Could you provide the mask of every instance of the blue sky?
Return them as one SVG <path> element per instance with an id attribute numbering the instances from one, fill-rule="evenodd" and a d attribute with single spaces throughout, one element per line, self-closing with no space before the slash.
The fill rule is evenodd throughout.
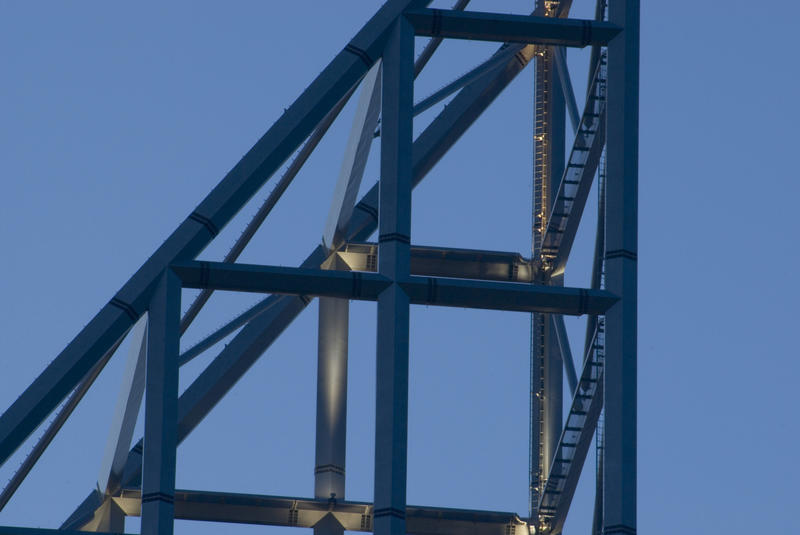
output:
<path id="1" fill-rule="evenodd" d="M 795 455 L 800 427 L 794 413 L 799 365 L 794 311 L 799 298 L 796 202 L 800 191 L 796 164 L 798 66 L 793 56 L 799 7 L 789 1 L 760 5 L 736 0 L 725 4 L 648 2 L 642 7 L 639 292 L 639 530 L 653 534 L 685 531 L 715 533 L 793 533 L 800 462 Z M 124 5 L 90 1 L 71 5 L 5 1 L 0 4 L 0 238 L 4 248 L 0 285 L 5 304 L 0 313 L 0 410 L 7 408 L 335 55 L 378 7 L 378 1 L 186 3 Z M 527 512 L 529 316 L 522 314 L 416 307 L 412 308 L 408 502 L 414 504 Z M 312 304 L 180 448 L 177 487 L 300 496 L 313 495 L 316 306 Z M 414 192 L 412 240 L 420 244 L 530 252 L 532 71 L 523 72 Z M 115 358 L 0 517 L 1 525 L 57 527 L 95 484 L 124 359 Z M 294 266 L 320 241 L 352 114 L 349 105 L 240 260 Z M 375 304 L 352 304 L 348 423 L 347 498 L 371 501 L 374 418 Z M 420 99 L 490 55 L 494 44 L 448 42 L 417 81 L 416 94 Z M 258 298 L 244 295 L 219 295 L 183 340 L 193 343 Z M 569 285 L 587 285 L 595 207 L 589 206 L 566 274 Z M 274 178 L 201 256 L 220 259 L 272 186 Z M 593 480 L 587 476 L 580 484 L 564 533 L 586 533 L 591 517 Z M 532 1 L 472 1 L 471 9 L 521 13 L 532 10 Z M 569 52 L 576 93 L 584 91 L 587 51 Z M 185 386 L 215 354 L 213 350 L 181 371 Z M 3 485 L 31 446 L 29 442 L 0 471 Z M 178 522 L 178 533 L 211 532 L 219 527 Z M 575 0 L 573 16 L 590 17 L 594 2 Z M 378 177 L 374 149 L 363 183 L 368 189 Z M 583 321 L 568 324 L 577 346 Z M 421 128 L 438 107 L 417 119 Z M 259 529 L 229 525 L 233 533 Z M 584 474 L 593 473 L 591 454 Z"/>

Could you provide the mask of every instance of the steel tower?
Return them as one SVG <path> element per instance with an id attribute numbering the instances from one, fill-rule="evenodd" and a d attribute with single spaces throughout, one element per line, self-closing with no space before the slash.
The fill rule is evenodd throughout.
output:
<path id="1" fill-rule="evenodd" d="M 56 408 L 55 417 L 0 497 L 2 509 L 126 337 L 131 338 L 131 349 L 97 489 L 90 491 L 61 529 L 121 533 L 126 515 L 142 516 L 142 534 L 171 534 L 174 518 L 313 528 L 316 535 L 337 535 L 348 529 L 383 535 L 465 533 L 477 535 L 560 534 L 592 439 L 596 435 L 598 462 L 594 533 L 631 535 L 636 532 L 636 361 L 639 1 L 598 0 L 594 20 L 569 19 L 571 0 L 540 0 L 530 16 L 465 11 L 468 0 L 459 0 L 451 10 L 429 9 L 423 0 L 388 0 L 278 120 L 0 418 L 0 466 Z M 408 395 L 409 311 L 411 303 L 531 313 L 530 510 L 527 519 L 511 513 L 406 506 Z M 319 298 L 315 497 L 289 498 L 175 489 L 176 448 L 314 297 Z M 532 62 L 535 72 L 532 258 L 513 253 L 414 246 L 411 241 L 411 191 L 510 82 Z M 360 88 L 355 117 L 322 240 L 297 268 L 240 264 L 236 260 L 350 98 Z M 347 502 L 345 491 L 346 388 L 349 304 L 349 299 L 377 301 L 377 372 L 374 503 Z M 414 80 L 445 38 L 501 42 L 493 57 L 427 98 L 413 102 Z M 179 339 L 215 290 L 263 293 L 263 300 L 190 349 L 180 353 Z M 599 207 L 591 288 L 564 288 L 563 273 L 595 175 L 598 179 Z M 293 153 L 295 158 L 229 253 L 219 262 L 196 261 L 197 256 Z M 589 82 L 583 108 L 577 104 L 566 64 L 565 47 L 591 47 Z M 178 393 L 178 368 L 238 328 L 242 329 L 182 394 Z M 363 197 L 357 197 L 370 145 L 380 137 L 380 182 Z M 562 315 L 587 315 L 586 341 L 574 361 Z M 412 117 L 453 94 L 453 99 L 415 139 L 412 134 Z M 202 290 L 181 318 L 181 287 Z M 133 442 L 134 423 L 144 397 L 144 438 Z M 431 37 L 421 55 L 414 61 L 414 36 Z M 49 533 L 57 530 L 0 527 L 0 533 Z M 570 390 L 564 400 L 564 373 Z"/>

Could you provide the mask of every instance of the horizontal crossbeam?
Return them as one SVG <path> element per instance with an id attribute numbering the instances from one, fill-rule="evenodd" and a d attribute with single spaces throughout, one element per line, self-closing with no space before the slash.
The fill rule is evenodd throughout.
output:
<path id="1" fill-rule="evenodd" d="M 178 490 L 175 494 L 175 518 L 179 519 L 309 528 L 313 527 L 330 513 L 346 531 L 372 532 L 373 507 L 372 503 L 214 492 Z M 407 532 L 416 535 L 447 535 L 457 533 L 468 535 L 528 535 L 527 523 L 514 513 L 408 506 L 406 510 Z M 141 493 L 137 490 L 127 490 L 114 500 L 128 516 L 139 516 L 141 508 Z"/>
<path id="2" fill-rule="evenodd" d="M 530 282 L 532 270 L 530 261 L 522 257 L 519 253 L 417 246 L 411 246 L 411 273 L 416 275 L 517 282 Z M 348 243 L 337 252 L 338 257 L 347 264 L 348 268 L 354 271 L 374 271 L 377 264 L 377 243 Z"/>
<path id="3" fill-rule="evenodd" d="M 616 297 L 605 291 L 504 282 L 413 276 L 397 282 L 414 304 L 529 312 L 537 312 L 573 315 L 602 314 L 616 302 Z M 184 262 L 171 267 L 182 281 L 184 287 L 200 289 L 209 288 L 220 290 L 333 297 L 372 301 L 392 283 L 389 279 L 373 273 L 207 262 Z"/>
<path id="4" fill-rule="evenodd" d="M 574 47 L 584 47 L 588 45 L 605 45 L 621 31 L 620 27 L 607 22 L 589 20 L 503 14 L 468 11 L 458 11 L 431 9 L 418 9 L 405 11 L 405 17 L 413 24 L 416 35 L 473 40 L 554 45 Z"/>
<path id="5" fill-rule="evenodd" d="M 173 265 L 172 268 L 182 281 L 184 287 L 201 289 L 210 288 L 215 290 L 314 296 L 334 297 L 364 300 L 376 300 L 379 293 L 389 286 L 390 280 L 378 274 L 304 268 L 221 263 L 217 262 L 188 262 Z"/>

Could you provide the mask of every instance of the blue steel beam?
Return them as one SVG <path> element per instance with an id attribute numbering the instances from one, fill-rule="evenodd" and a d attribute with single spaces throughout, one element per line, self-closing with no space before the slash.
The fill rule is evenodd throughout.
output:
<path id="1" fill-rule="evenodd" d="M 419 101 L 413 108 L 413 116 L 418 115 L 445 99 L 465 86 L 484 76 L 490 74 L 506 64 L 513 55 L 514 50 L 510 49 L 501 54 L 494 55 L 452 82 L 446 85 L 429 96 Z"/>
<path id="2" fill-rule="evenodd" d="M 397 279 L 397 284 L 407 293 L 413 304 L 475 308 L 529 312 L 533 311 L 572 315 L 601 314 L 616 302 L 616 297 L 607 291 L 519 283 L 433 277 L 410 276 Z M 373 273 L 206 262 L 195 261 L 172 265 L 172 269 L 181 279 L 185 288 L 213 288 L 219 290 L 286 294 L 305 296 L 322 296 L 373 301 L 392 284 L 393 280 L 380 273 Z"/>
<path id="3" fill-rule="evenodd" d="M 406 535 L 406 508 L 407 468 L 410 298 L 398 281 L 410 276 L 410 254 L 413 124 L 413 70 L 414 30 L 405 17 L 398 17 L 384 51 L 384 72 L 382 102 L 382 122 L 379 203 L 378 273 L 392 282 L 377 297 L 375 434 L 373 531 L 377 535 Z"/>
<path id="4" fill-rule="evenodd" d="M 179 372 L 178 361 L 181 287 L 179 278 L 170 269 L 166 269 L 160 278 L 149 307 L 149 317 L 145 379 L 145 403 L 142 493 L 142 512 L 141 535 L 172 535 L 174 525 L 174 497 L 176 473 Z"/>
<path id="5" fill-rule="evenodd" d="M 589 20 L 503 14 L 481 12 L 428 9 L 413 9 L 406 11 L 405 16 L 413 25 L 417 35 L 459 39 L 553 45 L 575 47 L 584 47 L 588 45 L 605 45 L 620 32 L 620 27 L 608 22 Z"/>
<path id="6" fill-rule="evenodd" d="M 0 417 L 0 466 L 75 387 L 89 371 L 141 316 L 163 270 L 174 261 L 193 258 L 200 253 L 309 135 L 324 117 L 363 76 L 382 52 L 388 29 L 405 9 L 427 6 L 429 0 L 389 0 L 370 20 L 274 124 L 120 290 Z"/>
<path id="7" fill-rule="evenodd" d="M 639 96 L 639 42 L 640 0 L 609 0 L 609 21 L 625 28 L 622 34 L 608 45 L 607 159 L 605 280 L 607 288 L 622 298 L 605 314 L 606 358 L 604 402 L 605 417 L 603 463 L 603 533 L 607 535 L 628 535 L 636 532 L 637 474 L 637 303 Z"/>
<path id="8" fill-rule="evenodd" d="M 574 362 L 564 321 L 563 316 L 559 315 L 552 315 L 551 318 L 557 339 L 557 342 L 560 349 L 560 353 L 567 376 L 567 381 L 570 388 L 571 395 L 574 395 L 577 387 L 577 376 Z"/>

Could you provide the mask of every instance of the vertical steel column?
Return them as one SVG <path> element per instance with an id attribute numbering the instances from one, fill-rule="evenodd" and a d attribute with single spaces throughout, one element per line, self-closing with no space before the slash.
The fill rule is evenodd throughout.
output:
<path id="1" fill-rule="evenodd" d="M 171 535 L 173 532 L 177 434 L 178 376 L 179 333 L 181 282 L 169 268 L 163 273 L 150 303 L 146 368 L 145 403 L 141 528 L 142 535 Z"/>
<path id="2" fill-rule="evenodd" d="M 562 432 L 563 414 L 563 376 L 564 364 L 554 323 L 548 316 L 546 323 L 548 330 L 546 341 L 547 355 L 545 366 L 545 396 L 544 400 L 545 428 L 544 444 L 545 456 L 545 477 L 549 477 L 549 470 Z M 548 49 L 553 91 L 550 95 L 550 104 L 548 112 L 550 167 L 548 175 L 548 191 L 551 192 L 548 200 L 551 214 L 556 200 L 555 198 L 565 168 L 566 134 L 566 100 L 564 92 L 560 87 L 564 83 L 555 65 L 555 56 L 558 52 L 557 46 Z M 563 286 L 563 274 L 549 280 L 551 285 Z"/>
<path id="3" fill-rule="evenodd" d="M 379 535 L 405 535 L 407 456 L 409 338 L 409 298 L 396 282 L 379 294 L 377 305 L 377 370 L 374 508 L 374 534 Z M 408 277 L 410 272 L 410 232 L 412 169 L 411 152 L 412 146 L 413 67 L 414 37 L 413 28 L 404 17 L 400 16 L 393 27 L 384 52 L 382 107 L 381 160 L 379 195 L 379 239 L 378 272 L 395 281 Z"/>
<path id="4" fill-rule="evenodd" d="M 544 258 L 541 248 L 543 239 L 565 164 L 565 149 L 566 103 L 556 65 L 556 47 L 541 47 L 537 52 L 535 73 L 534 162 L 533 234 L 532 249 L 533 258 Z M 531 376 L 530 483 L 530 514 L 534 517 L 538 512 L 538 503 L 561 433 L 563 414 L 563 361 L 554 324 L 547 314 L 533 314 L 531 334 Z M 543 10 L 544 16 L 555 16 L 558 9 L 558 2 L 546 2 Z M 545 270 L 539 283 L 563 285 L 563 277 L 551 280 Z"/>
<path id="5" fill-rule="evenodd" d="M 319 301 L 316 454 L 315 479 L 315 497 L 342 501 L 345 497 L 346 421 L 349 300 L 322 297 Z M 346 240 L 347 225 L 351 217 L 378 121 L 380 110 L 381 78 L 381 62 L 380 58 L 365 76 L 341 168 L 323 237 L 323 244 L 327 254 L 341 246 Z M 314 535 L 342 535 L 345 529 L 330 513 L 314 526 Z M 346 269 L 334 254 L 324 265 L 330 269 Z"/>
<path id="6" fill-rule="evenodd" d="M 606 189 L 606 288 L 621 298 L 606 314 L 605 409 L 605 431 L 603 494 L 603 518 L 604 534 L 632 535 L 636 530 L 637 356 L 637 308 L 638 172 L 639 0 L 610 0 L 609 5 L 609 20 L 624 29 L 608 46 L 607 160 L 608 170 Z"/>
<path id="7" fill-rule="evenodd" d="M 334 499 L 343 500 L 345 496 L 346 416 L 347 408 L 347 371 L 349 315 L 349 301 L 345 299 L 329 298 L 321 297 L 319 302 L 318 362 L 317 389 L 315 476 L 315 497 L 319 499 Z M 314 535 L 342 535 L 345 529 L 336 522 L 329 521 L 314 526 Z"/>

